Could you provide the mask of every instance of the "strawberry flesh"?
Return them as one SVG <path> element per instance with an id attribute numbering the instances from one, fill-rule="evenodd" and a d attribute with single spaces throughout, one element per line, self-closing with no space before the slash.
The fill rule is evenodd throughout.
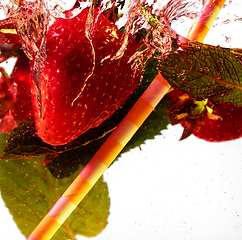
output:
<path id="1" fill-rule="evenodd" d="M 134 90 L 140 81 L 142 73 L 142 70 L 134 72 L 128 60 L 136 50 L 137 44 L 131 42 L 128 46 L 123 57 L 117 60 L 106 59 L 102 63 L 102 59 L 108 56 L 114 56 L 121 46 L 121 34 L 114 23 L 108 20 L 101 14 L 96 19 L 97 11 L 95 11 L 94 29 L 91 33 L 92 45 L 85 33 L 86 20 L 88 13 L 88 9 L 84 9 L 79 15 L 71 19 L 57 19 L 51 26 L 47 35 L 47 57 L 41 67 L 40 84 L 40 98 L 35 87 L 32 88 L 36 128 L 39 136 L 45 142 L 52 145 L 64 145 L 74 140 L 88 129 L 96 127 L 114 113 L 117 109 L 121 107 Z M 94 60 L 93 49 L 95 52 L 95 63 Z"/>
<path id="2" fill-rule="evenodd" d="M 16 120 L 21 121 L 25 120 L 27 118 L 32 118 L 33 116 L 33 112 L 31 96 L 31 91 L 30 91 L 32 83 L 31 84 L 32 79 L 30 65 L 29 59 L 23 54 L 21 57 L 19 57 L 16 63 L 13 71 L 11 75 L 10 74 L 10 79 L 14 84 L 17 89 L 17 94 L 16 92 L 14 107 L 12 108 L 12 112 L 13 116 Z"/>
<path id="3" fill-rule="evenodd" d="M 193 131 L 193 134 L 197 137 L 207 141 L 214 142 L 219 142 L 233 140 L 242 137 L 242 108 L 240 107 L 235 106 L 231 104 L 216 104 L 214 107 L 214 113 L 221 117 L 220 119 L 215 120 L 207 118 L 205 119 L 204 123 L 199 130 L 200 131 Z"/>
<path id="4" fill-rule="evenodd" d="M 220 142 L 232 140 L 242 137 L 242 107 L 238 107 L 231 104 L 214 104 L 208 101 L 206 105 L 204 106 L 202 101 L 195 101 L 195 99 L 177 90 L 174 90 L 167 94 L 167 97 L 171 104 L 167 111 L 170 118 L 170 122 L 173 126 L 180 123 L 183 126 L 184 130 L 180 140 L 182 140 L 188 137 L 192 134 L 197 137 L 206 141 L 213 142 Z M 194 110 L 199 104 L 204 107 L 204 110 L 200 112 L 198 110 L 195 115 Z M 208 109 L 213 110 L 209 113 Z"/>

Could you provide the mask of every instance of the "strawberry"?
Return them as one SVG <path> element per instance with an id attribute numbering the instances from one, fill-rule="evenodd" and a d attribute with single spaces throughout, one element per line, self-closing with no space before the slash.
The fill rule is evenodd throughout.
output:
<path id="1" fill-rule="evenodd" d="M 32 118 L 33 116 L 33 112 L 31 96 L 31 91 L 30 93 L 32 79 L 29 59 L 23 54 L 21 57 L 19 57 L 16 63 L 13 71 L 10 77 L 10 81 L 15 83 L 14 84 L 17 89 L 14 106 L 13 105 L 12 112 L 13 116 L 16 120 L 21 121 L 22 121 L 27 118 Z"/>
<path id="2" fill-rule="evenodd" d="M 215 120 L 209 118 L 205 118 L 204 122 L 199 131 L 193 131 L 193 134 L 197 137 L 207 141 L 214 142 L 219 142 L 233 140 L 242 137 L 242 107 L 237 107 L 231 104 L 215 104 L 213 113 L 221 117 Z"/>
<path id="3" fill-rule="evenodd" d="M 85 31 L 88 9 L 84 9 L 80 14 L 73 18 L 69 19 L 63 19 L 59 18 L 51 25 L 47 34 L 47 57 L 41 66 L 39 93 L 36 87 L 32 87 L 34 113 L 36 129 L 39 136 L 44 142 L 53 145 L 64 145 L 74 140 L 89 129 L 96 127 L 112 115 L 117 109 L 121 107 L 134 90 L 140 81 L 143 70 L 135 71 L 132 68 L 132 63 L 128 63 L 129 58 L 134 54 L 139 45 L 133 38 L 127 48 L 123 57 L 117 60 L 111 59 L 117 52 L 121 46 L 122 35 L 115 24 L 109 20 L 102 14 L 98 14 L 98 9 L 95 10 L 94 19 L 94 25 L 93 29 L 90 33 L 91 40 L 86 36 Z"/>
<path id="4" fill-rule="evenodd" d="M 198 101 L 181 92 L 177 90 L 174 90 L 167 95 L 168 99 L 172 105 L 168 109 L 168 115 L 169 115 L 171 124 L 174 125 L 180 123 L 184 128 L 183 134 L 181 140 L 186 138 L 192 134 L 197 137 L 204 140 L 212 142 L 219 142 L 233 140 L 242 137 L 242 107 L 238 107 L 231 104 L 213 104 L 208 101 Z"/>
<path id="5" fill-rule="evenodd" d="M 17 126 L 16 120 L 13 118 L 11 110 L 13 108 L 14 104 L 14 95 L 15 89 L 13 84 L 10 80 L 7 74 L 3 68 L 0 68 L 1 73 L 0 80 L 0 133 L 3 132 L 7 133 L 9 132 Z"/>
<path id="6" fill-rule="evenodd" d="M 30 64 L 28 58 L 23 54 L 17 61 L 15 65 L 14 69 L 10 77 L 9 77 L 2 67 L 1 69 L 2 75 L 1 73 L 0 84 L 0 132 L 4 132 L 7 133 L 14 129 L 17 125 L 17 121 L 22 121 L 28 118 L 33 118 L 33 112 L 31 100 L 30 86 L 32 79 L 30 73 Z"/>

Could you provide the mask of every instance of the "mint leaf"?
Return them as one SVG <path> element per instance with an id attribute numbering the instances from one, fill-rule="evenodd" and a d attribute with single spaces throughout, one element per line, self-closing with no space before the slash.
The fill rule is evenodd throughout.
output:
<path id="1" fill-rule="evenodd" d="M 79 173 L 83 167 L 79 166 L 78 172 L 67 178 L 59 179 L 54 177 L 42 163 L 42 158 L 31 158 L 33 159 L 15 160 L 11 161 L 5 160 L 0 161 L 0 176 L 1 180 L 0 185 L 1 195 L 14 220 L 24 236 L 28 237 L 38 224 L 51 208 Z M 106 227 L 109 214 L 110 200 L 108 194 L 107 184 L 101 178 L 66 221 L 56 234 L 54 235 L 53 239 L 75 239 L 74 236 L 81 235 L 88 237 L 96 236 L 98 234 Z"/>
<path id="2" fill-rule="evenodd" d="M 181 49 L 176 52 L 169 55 L 164 61 L 160 63 L 159 68 L 163 75 L 173 88 L 183 91 L 198 100 L 208 99 L 215 103 L 230 103 L 238 106 L 242 106 L 242 49 L 231 49 L 202 44 L 197 42 L 192 42 L 190 43 L 184 43 L 180 45 Z"/>

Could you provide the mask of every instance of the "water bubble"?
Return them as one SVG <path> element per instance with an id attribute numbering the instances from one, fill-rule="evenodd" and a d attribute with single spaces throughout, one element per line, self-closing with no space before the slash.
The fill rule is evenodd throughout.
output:
<path id="1" fill-rule="evenodd" d="M 228 19 L 224 21 L 223 20 L 222 24 L 226 24 L 230 23 L 230 19 Z"/>
<path id="2" fill-rule="evenodd" d="M 231 40 L 231 37 L 229 37 L 225 36 L 226 41 L 228 44 Z"/>

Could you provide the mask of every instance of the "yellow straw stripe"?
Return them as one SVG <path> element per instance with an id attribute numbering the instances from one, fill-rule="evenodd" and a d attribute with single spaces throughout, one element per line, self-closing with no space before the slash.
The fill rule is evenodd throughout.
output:
<path id="1" fill-rule="evenodd" d="M 227 0 L 210 0 L 210 2 L 212 2 L 221 9 L 226 1 Z"/>
<path id="2" fill-rule="evenodd" d="M 148 102 L 141 97 L 135 104 L 132 109 L 126 116 L 126 118 L 130 120 L 133 123 L 139 128 L 142 124 L 144 120 L 154 109 L 154 107 Z"/>
<path id="3" fill-rule="evenodd" d="M 93 157 L 98 159 L 104 164 L 108 167 L 117 156 L 123 148 L 124 146 L 114 138 L 113 139 L 112 134 L 105 142 L 99 150 Z"/>
<path id="4" fill-rule="evenodd" d="M 213 23 L 215 19 L 219 13 L 221 9 L 219 7 L 215 5 L 214 4 L 214 8 L 211 12 L 211 9 L 210 12 L 211 16 L 209 17 L 205 23 L 206 26 L 210 29 L 213 24 Z"/>
<path id="5" fill-rule="evenodd" d="M 51 239 L 54 234 L 58 229 L 61 225 L 53 218 L 47 214 L 39 224 L 35 230 L 33 231 L 31 235 L 35 237 L 36 239 L 40 240 L 44 240 Z M 32 239 L 30 238 L 26 239 L 28 240 Z"/>
<path id="6" fill-rule="evenodd" d="M 48 215 L 49 215 L 55 219 L 61 226 L 63 223 L 70 214 L 76 207 L 76 205 L 69 200 L 69 199 L 64 196 L 62 196 L 56 203 L 53 208 L 49 211 Z"/>
<path id="7" fill-rule="evenodd" d="M 203 40 L 207 34 L 209 30 L 209 28 L 204 24 L 200 22 L 195 22 L 191 28 L 188 33 L 187 38 L 193 41 L 195 40 L 196 41 L 203 42 Z"/>
<path id="8" fill-rule="evenodd" d="M 107 168 L 107 166 L 101 162 L 98 158 L 93 158 L 85 167 L 81 172 L 79 175 L 83 178 L 87 180 L 91 185 L 94 185 L 96 181 L 97 176 L 101 176 L 105 171 Z"/>
<path id="9" fill-rule="evenodd" d="M 138 127 L 129 120 L 126 118 L 125 117 L 121 123 L 120 123 L 118 128 L 113 132 L 112 137 L 117 140 L 120 144 L 124 146 L 132 137 L 134 132 L 136 132 L 138 129 Z M 127 134 L 123 134 L 123 133 L 127 131 Z"/>
<path id="10" fill-rule="evenodd" d="M 225 0 L 215 0 L 217 1 L 212 0 L 208 0 L 203 6 L 203 7 L 200 14 L 192 26 L 187 35 L 187 38 L 191 40 L 195 40 L 201 42 L 203 42 L 203 40 L 211 27 L 215 19 L 216 18 L 225 2 Z"/>
<path id="11" fill-rule="evenodd" d="M 63 196 L 64 196 L 70 200 L 71 202 L 77 206 L 80 202 L 82 200 L 92 187 L 92 185 L 87 181 L 79 175 L 77 177 L 64 193 Z"/>
<path id="12" fill-rule="evenodd" d="M 13 34 L 17 35 L 17 31 L 14 29 L 0 29 L 0 33 L 9 34 Z"/>

